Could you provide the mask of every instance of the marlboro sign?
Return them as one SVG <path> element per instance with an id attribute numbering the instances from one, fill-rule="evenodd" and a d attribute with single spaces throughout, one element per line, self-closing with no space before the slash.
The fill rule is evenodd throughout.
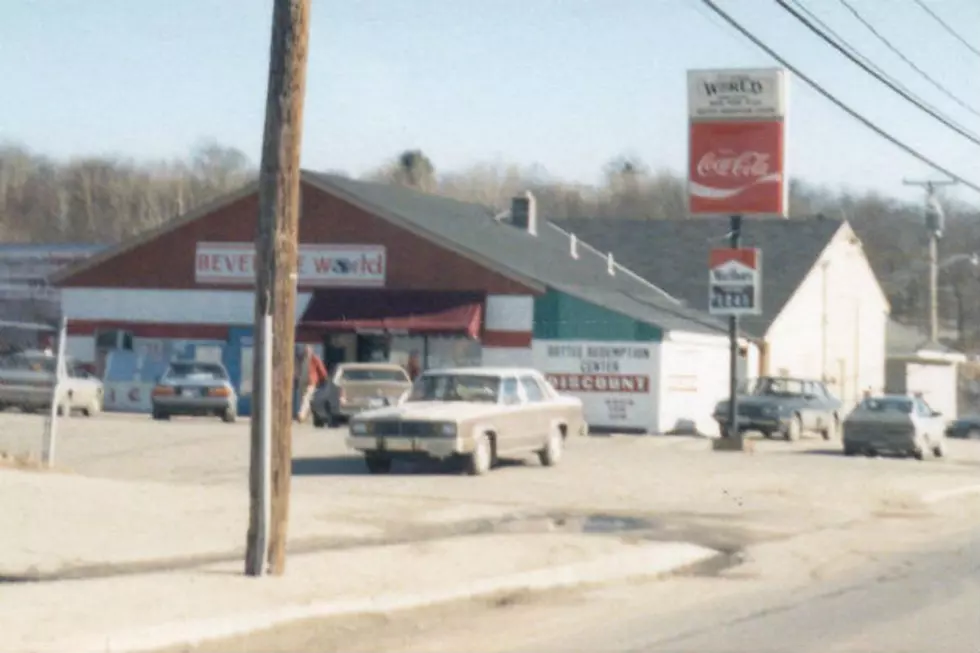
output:
<path id="1" fill-rule="evenodd" d="M 717 248 L 711 250 L 709 257 L 709 314 L 721 316 L 744 316 L 761 314 L 761 251 L 755 248 Z"/>

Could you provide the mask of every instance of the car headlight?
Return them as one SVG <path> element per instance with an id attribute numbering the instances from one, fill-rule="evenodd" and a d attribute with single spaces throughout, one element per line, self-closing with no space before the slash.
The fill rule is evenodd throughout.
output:
<path id="1" fill-rule="evenodd" d="M 456 436 L 457 432 L 457 425 L 454 423 L 445 423 L 440 425 L 440 432 L 442 436 L 452 437 Z"/>
<path id="2" fill-rule="evenodd" d="M 350 430 L 352 434 L 357 435 L 363 435 L 367 434 L 368 430 L 366 422 L 352 422 L 350 425 Z"/>

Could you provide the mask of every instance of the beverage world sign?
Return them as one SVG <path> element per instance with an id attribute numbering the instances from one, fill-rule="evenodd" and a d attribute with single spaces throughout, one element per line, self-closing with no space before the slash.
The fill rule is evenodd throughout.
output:
<path id="1" fill-rule="evenodd" d="M 761 298 L 761 251 L 754 248 L 717 248 L 711 250 L 709 257 L 709 313 L 720 316 L 735 316 L 758 315 L 762 313 Z"/>
<path id="2" fill-rule="evenodd" d="M 386 277 L 386 248 L 379 245 L 301 245 L 298 252 L 297 265 L 298 285 L 312 287 L 346 286 L 369 287 L 384 287 Z M 255 249 L 253 243 L 199 242 L 196 247 L 195 264 L 195 281 L 201 284 L 253 284 L 255 280 Z"/>

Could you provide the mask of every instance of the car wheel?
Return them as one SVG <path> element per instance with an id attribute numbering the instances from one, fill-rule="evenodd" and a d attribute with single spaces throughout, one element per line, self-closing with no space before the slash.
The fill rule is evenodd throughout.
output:
<path id="1" fill-rule="evenodd" d="M 551 467 L 557 465 L 562 455 L 564 440 L 561 431 L 558 427 L 553 427 L 545 447 L 537 452 L 540 461 L 543 466 Z"/>
<path id="2" fill-rule="evenodd" d="M 799 416 L 794 416 L 791 420 L 785 432 L 785 439 L 788 441 L 795 441 L 799 440 L 802 434 L 802 423 Z"/>
<path id="3" fill-rule="evenodd" d="M 392 459 L 386 456 L 369 453 L 365 455 L 365 464 L 370 474 L 386 474 L 390 472 L 392 467 Z"/>
<path id="4" fill-rule="evenodd" d="M 328 428 L 336 428 L 339 424 L 339 420 L 333 412 L 329 403 L 324 405 L 324 410 L 325 414 L 322 421 L 324 425 Z"/>
<path id="5" fill-rule="evenodd" d="M 945 442 L 940 442 L 933 445 L 932 449 L 932 453 L 934 457 L 939 458 L 945 457 Z"/>
<path id="6" fill-rule="evenodd" d="M 835 415 L 832 418 L 830 423 L 827 428 L 823 430 L 822 434 L 824 441 L 829 441 L 837 438 L 837 435 L 840 430 L 839 418 Z"/>
<path id="7" fill-rule="evenodd" d="M 494 453 L 492 444 L 487 434 L 482 434 L 476 438 L 473 451 L 467 458 L 466 463 L 466 470 L 468 474 L 476 476 L 485 474 L 490 471 L 492 466 Z"/>
<path id="8" fill-rule="evenodd" d="M 228 423 L 235 423 L 237 416 L 235 409 L 228 407 L 223 412 L 221 416 L 223 422 Z"/>
<path id="9" fill-rule="evenodd" d="M 170 420 L 170 415 L 164 411 L 153 407 L 152 414 L 152 419 L 157 420 Z"/>
<path id="10" fill-rule="evenodd" d="M 100 413 L 102 408 L 101 396 L 96 395 L 91 401 L 83 410 L 83 414 L 87 417 L 92 417 Z"/>

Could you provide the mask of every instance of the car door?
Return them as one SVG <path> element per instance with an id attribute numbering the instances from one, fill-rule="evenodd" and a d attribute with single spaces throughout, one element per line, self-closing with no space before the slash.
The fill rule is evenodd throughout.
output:
<path id="1" fill-rule="evenodd" d="M 922 397 L 916 396 L 914 402 L 917 421 L 921 426 L 922 430 L 930 442 L 935 443 L 939 442 L 944 432 L 944 426 L 942 423 L 942 417 L 938 415 L 925 401 Z"/>
<path id="2" fill-rule="evenodd" d="M 547 396 L 534 377 L 527 375 L 523 375 L 518 379 L 526 400 L 524 425 L 526 436 L 525 446 L 531 450 L 538 450 L 546 444 L 550 429 L 550 414 Z"/>
<path id="3" fill-rule="evenodd" d="M 493 419 L 493 425 L 497 432 L 496 441 L 498 453 L 515 453 L 524 450 L 529 437 L 524 422 L 524 407 L 526 402 L 517 378 L 512 376 L 501 377 L 498 403 L 501 409 Z"/>

